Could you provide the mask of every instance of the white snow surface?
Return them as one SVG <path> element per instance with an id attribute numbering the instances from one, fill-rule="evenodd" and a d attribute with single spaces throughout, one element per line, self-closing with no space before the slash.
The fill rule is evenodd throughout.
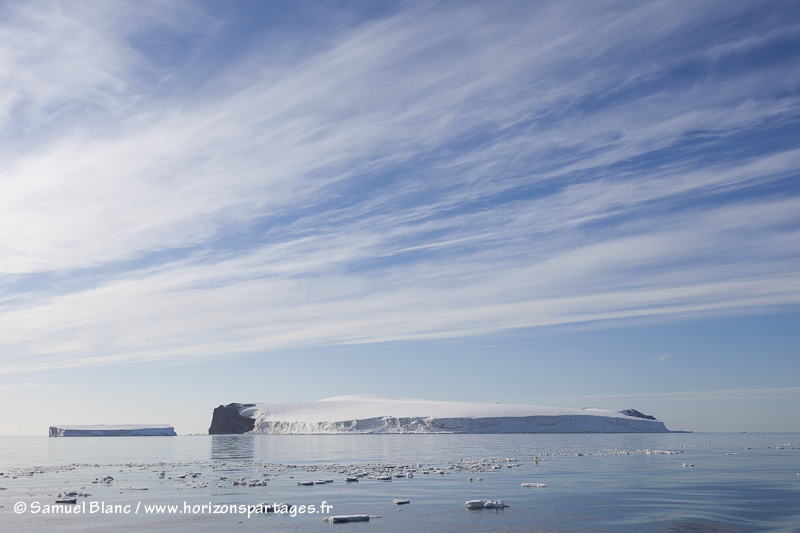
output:
<path id="1" fill-rule="evenodd" d="M 138 424 L 116 425 L 104 425 L 65 425 L 53 426 L 49 428 L 49 437 L 100 436 L 176 436 L 173 426 L 166 424 Z"/>
<path id="2" fill-rule="evenodd" d="M 313 402 L 258 404 L 240 408 L 240 416 L 255 418 L 255 427 L 251 433 L 275 433 L 298 434 L 327 433 L 562 433 L 587 432 L 668 432 L 663 422 L 628 416 L 619 411 L 593 408 L 584 410 L 530 405 L 453 402 L 370 395 L 353 395 L 329 398 Z"/>

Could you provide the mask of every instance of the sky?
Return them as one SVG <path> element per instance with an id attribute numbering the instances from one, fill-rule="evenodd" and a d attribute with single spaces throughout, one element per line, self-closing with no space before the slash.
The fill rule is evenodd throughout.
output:
<path id="1" fill-rule="evenodd" d="M 214 406 L 235 402 L 311 401 L 346 394 L 377 394 L 438 400 L 639 409 L 665 422 L 668 428 L 698 431 L 800 431 L 800 4 L 785 1 L 377 2 L 25 1 L 0 3 L 0 436 L 44 435 L 55 424 L 170 423 L 179 434 L 207 432 Z"/>

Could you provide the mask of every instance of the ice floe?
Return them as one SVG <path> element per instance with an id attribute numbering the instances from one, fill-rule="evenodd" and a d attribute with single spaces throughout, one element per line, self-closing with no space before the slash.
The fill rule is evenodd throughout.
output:
<path id="1" fill-rule="evenodd" d="M 467 508 L 472 509 L 499 508 L 505 508 L 510 506 L 505 504 L 503 500 L 470 500 L 465 503 Z"/>
<path id="2" fill-rule="evenodd" d="M 370 520 L 370 515 L 337 515 L 324 518 L 323 521 L 331 523 L 357 522 Z"/>

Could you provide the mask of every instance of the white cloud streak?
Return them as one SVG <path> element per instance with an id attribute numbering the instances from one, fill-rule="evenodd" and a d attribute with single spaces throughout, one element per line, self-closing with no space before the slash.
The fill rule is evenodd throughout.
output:
<path id="1" fill-rule="evenodd" d="M 24 383 L 18 384 L 14 384 L 6 385 L 0 384 L 0 390 L 6 389 L 25 388 L 34 387 L 38 387 L 41 385 L 38 383 L 34 383 L 26 382 Z"/>
<path id="2" fill-rule="evenodd" d="M 800 387 L 792 388 L 765 388 L 721 390 L 689 391 L 650 393 L 614 394 L 602 395 L 570 396 L 558 397 L 538 398 L 537 401 L 565 401 L 588 400 L 608 400 L 657 401 L 661 402 L 668 401 L 694 401 L 717 400 L 746 400 L 767 399 L 800 398 Z"/>

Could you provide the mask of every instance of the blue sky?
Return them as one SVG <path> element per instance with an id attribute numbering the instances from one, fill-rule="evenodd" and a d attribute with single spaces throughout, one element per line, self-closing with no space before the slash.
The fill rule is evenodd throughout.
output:
<path id="1" fill-rule="evenodd" d="M 800 313 L 800 9 L 788 2 L 384 2 L 242 2 L 3 2 L 0 6 L 0 396 L 0 435 L 44 435 L 49 424 L 166 422 L 182 433 L 206 432 L 213 406 L 234 401 L 303 401 L 360 393 L 456 400 L 641 409 L 676 428 L 704 431 L 800 431 L 799 335 Z"/>

